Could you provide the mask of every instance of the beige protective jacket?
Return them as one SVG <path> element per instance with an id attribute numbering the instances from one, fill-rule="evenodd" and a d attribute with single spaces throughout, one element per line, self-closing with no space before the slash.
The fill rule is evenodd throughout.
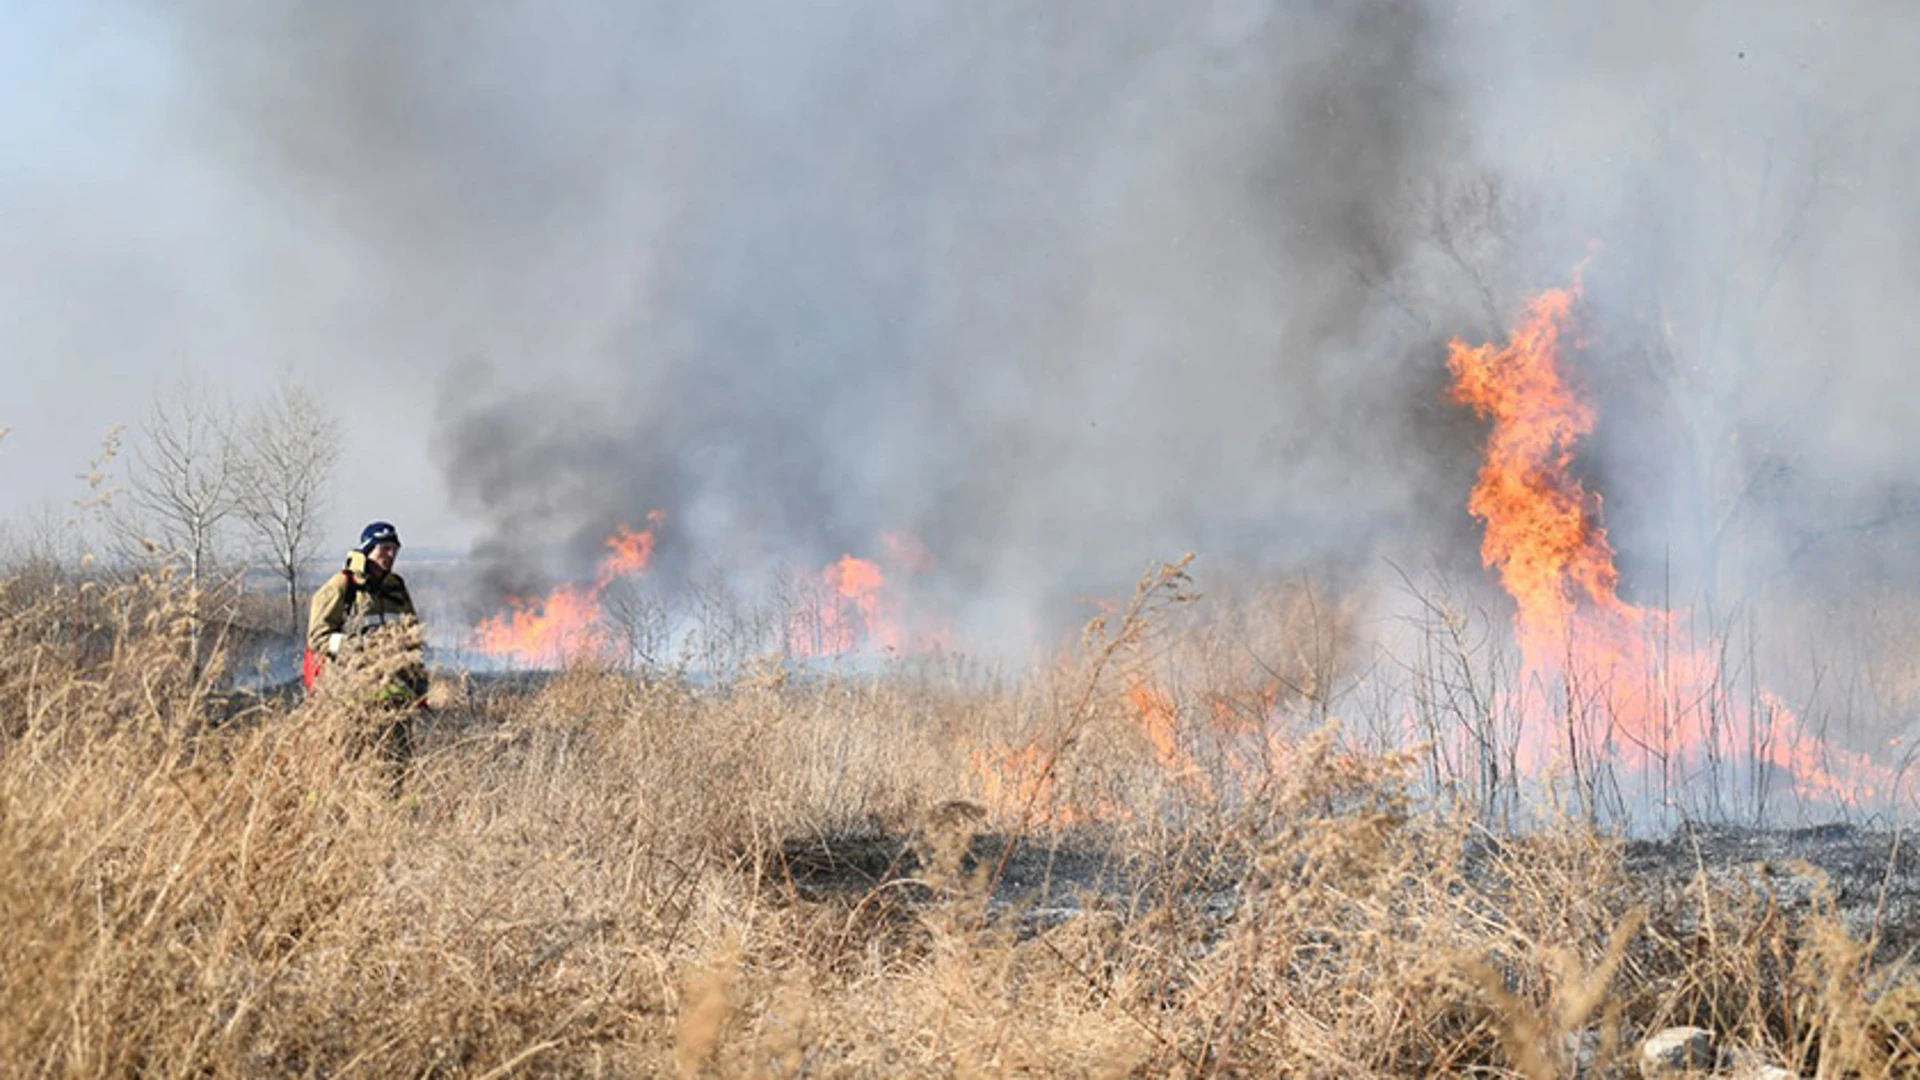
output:
<path id="1" fill-rule="evenodd" d="M 308 650 L 333 659 L 344 642 L 389 625 L 418 618 L 403 577 L 396 573 L 380 574 L 377 568 L 369 565 L 365 554 L 356 551 L 349 553 L 345 570 L 331 576 L 312 597 L 307 638 Z"/>

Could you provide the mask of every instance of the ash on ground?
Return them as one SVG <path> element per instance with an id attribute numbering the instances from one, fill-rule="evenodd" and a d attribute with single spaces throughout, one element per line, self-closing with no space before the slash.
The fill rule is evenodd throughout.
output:
<path id="1" fill-rule="evenodd" d="M 1845 824 L 1787 829 L 1691 826 L 1661 838 L 1624 841 L 1623 864 L 1629 877 L 1652 901 L 1664 894 L 1678 900 L 1702 882 L 1743 891 L 1792 915 L 1823 910 L 1839 915 L 1856 938 L 1874 941 L 1877 960 L 1894 960 L 1920 944 L 1920 836 Z M 1056 924 L 1091 908 L 1126 909 L 1144 887 L 1139 868 L 1115 850 L 1112 841 L 1094 829 L 1057 836 L 1026 837 L 1011 846 L 1005 835 L 986 833 L 974 837 L 957 868 L 959 879 L 989 891 L 988 908 L 1035 928 Z M 871 832 L 789 838 L 763 872 L 764 886 L 801 902 L 854 900 L 883 891 L 909 905 L 937 902 L 948 894 L 925 849 L 910 836 Z M 1193 880 L 1189 902 L 1225 916 L 1238 896 L 1231 867 L 1219 867 L 1204 880 Z M 1489 869 L 1483 882 L 1492 894 L 1500 891 L 1489 859 L 1477 860 Z M 1478 850 L 1483 857 L 1502 842 L 1488 839 Z"/>
<path id="2" fill-rule="evenodd" d="M 1839 916 L 1856 939 L 1873 941 L 1876 961 L 1893 960 L 1920 945 L 1920 834 L 1870 829 L 1848 823 L 1786 829 L 1720 826 L 1687 826 L 1662 839 L 1629 841 L 1625 846 L 1625 864 L 1629 874 L 1655 888 L 1693 888 L 1702 874 L 1712 883 L 1741 887 L 1778 905 L 1785 913 L 1796 914 L 1822 908 Z"/>
<path id="3" fill-rule="evenodd" d="M 770 889 L 807 903 L 855 899 L 885 890 L 912 904 L 932 903 L 957 892 L 984 891 L 990 912 L 1016 915 L 1022 925 L 1037 929 L 1075 917 L 1093 903 L 1124 900 L 1130 890 L 1129 866 L 1103 837 L 1090 833 L 1022 839 L 1015 843 L 997 833 L 974 836 L 952 867 L 943 872 L 935 855 L 913 837 L 875 832 L 791 838 L 781 845 L 778 859 L 766 868 L 762 878 Z"/>

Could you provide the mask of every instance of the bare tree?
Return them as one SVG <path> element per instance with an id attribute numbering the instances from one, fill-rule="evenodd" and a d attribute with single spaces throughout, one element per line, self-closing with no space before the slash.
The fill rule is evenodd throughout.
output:
<path id="1" fill-rule="evenodd" d="M 185 570 L 190 609 L 193 657 L 199 662 L 202 626 L 202 596 L 217 553 L 220 529 L 234 508 L 234 476 L 233 429 L 230 413 L 212 402 L 191 383 L 183 383 L 172 392 L 154 397 L 139 428 L 128 478 L 131 506 L 139 519 L 131 525 L 143 545 Z"/>
<path id="2" fill-rule="evenodd" d="M 239 430 L 234 475 L 235 510 L 285 587 L 292 636 L 298 639 L 303 635 L 300 570 L 313 554 L 333 475 L 342 454 L 344 442 L 341 422 L 316 395 L 289 377 L 283 379 L 276 394 L 252 410 Z"/>

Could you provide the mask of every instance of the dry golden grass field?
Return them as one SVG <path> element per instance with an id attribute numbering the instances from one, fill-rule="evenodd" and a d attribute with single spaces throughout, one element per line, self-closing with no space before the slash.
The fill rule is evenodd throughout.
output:
<path id="1" fill-rule="evenodd" d="M 0 584 L 0 1071 L 9 1076 L 1347 1077 L 1632 1075 L 1646 1033 L 1688 1023 L 1718 1032 L 1730 1068 L 1766 1062 L 1806 1077 L 1920 1073 L 1920 1001 L 1890 904 L 1850 918 L 1836 888 L 1804 865 L 1651 874 L 1630 864 L 1628 844 L 1568 822 L 1499 837 L 1471 812 L 1421 793 L 1428 756 L 1362 750 L 1323 688 L 1348 650 L 1340 606 L 1287 589 L 1194 617 L 1180 569 L 1167 568 L 1074 653 L 1017 678 L 935 660 L 841 674 L 765 663 L 723 682 L 579 667 L 537 684 L 443 679 L 400 795 L 356 737 L 373 719 L 341 704 L 239 700 L 220 692 L 219 659 L 194 678 L 185 610 L 166 582 Z"/>

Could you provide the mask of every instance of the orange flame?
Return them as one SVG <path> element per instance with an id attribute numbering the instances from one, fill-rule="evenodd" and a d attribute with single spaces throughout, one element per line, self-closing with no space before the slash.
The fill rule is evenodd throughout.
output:
<path id="1" fill-rule="evenodd" d="M 897 649 L 900 643 L 899 627 L 889 612 L 882 612 L 883 601 L 891 608 L 891 597 L 882 593 L 887 583 L 884 573 L 872 562 L 847 555 L 826 570 L 829 587 L 838 603 L 822 611 L 822 615 L 833 638 L 844 647 L 851 647 L 863 633 L 884 649 Z M 852 626 L 849 612 L 857 613 L 859 626 Z"/>
<path id="2" fill-rule="evenodd" d="M 1127 749 L 1138 747 L 1147 751 L 1141 760 L 1148 760 L 1186 796 L 1204 804 L 1218 798 L 1235 798 L 1265 790 L 1295 767 L 1298 756 L 1296 743 L 1281 730 L 1274 709 L 1280 689 L 1276 684 L 1257 689 L 1252 698 L 1264 712 L 1251 722 L 1236 714 L 1233 706 L 1216 697 L 1210 701 L 1212 714 L 1221 721 L 1211 733 L 1182 732 L 1180 707 L 1173 695 L 1136 673 L 1128 673 L 1121 699 L 1129 707 L 1141 739 L 1122 742 Z M 973 790 L 994 817 L 1006 824 L 1025 819 L 1029 826 L 1053 830 L 1088 824 L 1116 825 L 1136 820 L 1141 805 L 1088 796 L 1066 797 L 1057 792 L 1044 740 L 1017 747 L 993 747 L 971 754 L 969 771 Z M 1217 757 L 1218 776 L 1204 768 L 1187 747 L 1192 738 L 1213 738 L 1205 744 Z"/>
<path id="3" fill-rule="evenodd" d="M 1180 745 L 1176 720 L 1176 706 L 1169 696 L 1151 686 L 1142 678 L 1135 676 L 1129 679 L 1126 697 L 1136 711 L 1143 733 L 1152 747 L 1157 765 L 1180 780 L 1206 787 L 1206 778 L 1200 766 Z"/>
<path id="4" fill-rule="evenodd" d="M 944 648 L 950 634 L 917 623 L 910 632 L 906 601 L 898 579 L 931 570 L 935 561 L 916 537 L 898 532 L 882 534 L 881 543 L 886 570 L 877 562 L 847 554 L 821 571 L 815 580 L 802 583 L 801 602 L 789 622 L 786 637 L 788 652 L 799 657 L 837 657 L 869 648 L 891 653 L 922 652 Z"/>
<path id="5" fill-rule="evenodd" d="M 1852 801 L 1886 789 L 1886 773 L 1864 756 L 1833 748 L 1803 730 L 1796 716 L 1769 694 L 1761 706 L 1765 721 L 1742 734 L 1731 730 L 1732 714 L 1712 650 L 1687 646 L 1677 613 L 1637 606 L 1619 599 L 1613 549 L 1600 522 L 1601 500 L 1571 475 L 1577 447 L 1594 430 L 1595 413 L 1560 374 L 1560 352 L 1581 292 L 1577 280 L 1573 288 L 1548 291 L 1532 301 L 1506 345 L 1450 343 L 1451 396 L 1493 422 L 1482 467 L 1468 509 L 1486 525 L 1481 554 L 1516 603 L 1515 627 L 1523 658 L 1523 686 L 1556 687 L 1569 708 L 1591 708 L 1603 715 L 1603 738 L 1612 756 L 1639 762 L 1698 763 L 1711 754 L 1747 750 L 1759 760 L 1791 773 L 1797 794 L 1829 801 Z M 1521 767 L 1536 770 L 1561 755 L 1558 737 L 1542 700 L 1522 710 Z"/>
<path id="6" fill-rule="evenodd" d="M 1482 554 L 1487 566 L 1498 569 L 1508 590 L 1520 604 L 1521 633 L 1530 644 L 1542 645 L 1565 639 L 1576 604 L 1582 599 L 1616 614 L 1626 613 L 1614 594 L 1617 580 L 1611 547 L 1597 520 L 1598 502 L 1569 474 L 1576 446 L 1594 428 L 1595 414 L 1561 379 L 1557 366 L 1560 337 L 1578 294 L 1577 289 L 1551 290 L 1535 300 L 1506 347 L 1452 345 L 1449 366 L 1455 380 L 1453 397 L 1495 423 L 1486 448 L 1486 461 L 1469 501 L 1469 511 L 1486 523 Z"/>
<path id="7" fill-rule="evenodd" d="M 844 655 L 871 643 L 890 650 L 899 648 L 900 635 L 894 615 L 898 602 L 889 590 L 886 575 L 877 564 L 848 554 L 824 569 L 815 581 L 803 583 L 799 607 L 793 612 L 787 634 L 788 652 L 800 657 L 824 657 Z"/>
<path id="8" fill-rule="evenodd" d="M 1019 749 L 995 748 L 974 753 L 969 764 L 982 802 L 994 818 L 1003 822 L 1018 822 L 1024 817 L 1029 826 L 1049 829 L 1059 829 L 1091 821 L 1095 817 L 1057 799 L 1053 774 L 1048 767 L 1050 755 L 1037 745 L 1028 745 Z"/>
<path id="9" fill-rule="evenodd" d="M 553 664 L 573 657 L 605 654 L 611 646 L 604 627 L 601 600 L 607 589 L 623 578 L 644 574 L 650 566 L 664 512 L 656 510 L 647 514 L 648 528 L 640 531 L 623 524 L 603 543 L 608 553 L 600 560 L 591 586 L 563 585 L 537 601 L 509 596 L 505 611 L 483 621 L 472 633 L 469 647 L 487 656 L 529 664 Z"/>
<path id="10" fill-rule="evenodd" d="M 611 552 L 601 562 L 596 580 L 602 587 L 623 576 L 642 574 L 649 568 L 656 545 L 655 529 L 664 519 L 664 512 L 656 510 L 648 515 L 649 529 L 637 532 L 627 525 L 618 526 L 614 535 L 605 540 L 605 547 Z"/>

